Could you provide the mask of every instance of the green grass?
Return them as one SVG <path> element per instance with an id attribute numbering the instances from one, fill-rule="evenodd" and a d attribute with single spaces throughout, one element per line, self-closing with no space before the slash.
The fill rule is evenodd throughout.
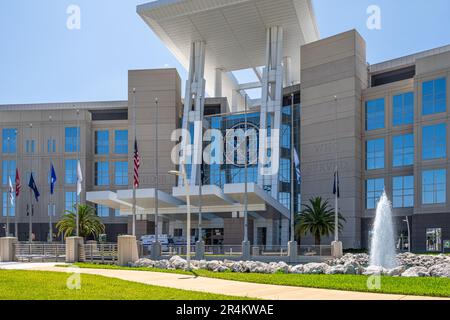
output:
<path id="1" fill-rule="evenodd" d="M 81 274 L 81 286 L 80 290 L 72 290 L 68 289 L 66 283 L 70 275 L 65 273 L 53 272 L 0 270 L 0 300 L 220 300 L 241 299 L 243 298 L 174 289 L 148 285 L 111 278 L 93 275 Z"/>
<path id="2" fill-rule="evenodd" d="M 195 270 L 194 274 L 198 276 L 246 282 L 290 286 L 317 288 L 364 292 L 426 296 L 443 297 L 450 297 L 450 279 L 429 277 L 423 278 L 390 277 L 384 276 L 381 277 L 381 290 L 371 290 L 367 288 L 367 283 L 368 277 L 361 275 L 315 275 L 281 274 L 231 273 L 233 272 L 217 273 L 205 270 Z M 174 273 L 185 274 L 189 274 L 189 272 L 178 270 L 166 270 L 150 268 L 133 268 L 110 265 L 100 265 L 80 263 L 78 266 L 82 268 L 116 269 Z"/>

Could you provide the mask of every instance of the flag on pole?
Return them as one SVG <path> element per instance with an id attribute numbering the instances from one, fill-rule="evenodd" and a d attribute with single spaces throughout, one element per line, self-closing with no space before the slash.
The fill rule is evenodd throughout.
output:
<path id="1" fill-rule="evenodd" d="M 137 139 L 135 139 L 134 148 L 134 186 L 135 188 L 139 188 L 140 183 L 139 178 L 140 158 L 140 155 L 139 155 Z"/>
<path id="2" fill-rule="evenodd" d="M 13 186 L 10 175 L 9 177 L 9 190 L 8 190 L 11 206 L 12 208 L 14 205 L 14 190 Z"/>
<path id="3" fill-rule="evenodd" d="M 57 180 L 56 173 L 54 167 L 52 162 L 51 166 L 50 177 L 50 192 L 52 196 L 54 194 L 54 190 L 55 184 Z"/>
<path id="4" fill-rule="evenodd" d="M 39 200 L 40 194 L 39 192 L 33 176 L 33 173 L 31 173 L 30 176 L 29 185 L 28 183 L 29 188 L 33 191 L 36 202 L 40 201 Z"/>
<path id="5" fill-rule="evenodd" d="M 298 154 L 296 149 L 294 147 L 294 161 L 295 169 L 297 180 L 297 181 L 300 185 L 301 181 L 301 175 L 300 162 Z"/>
<path id="6" fill-rule="evenodd" d="M 339 180 L 339 174 L 337 168 L 334 174 L 333 192 L 334 195 L 337 195 L 338 199 L 340 197 L 340 193 Z"/>
<path id="7" fill-rule="evenodd" d="M 15 185 L 15 190 L 16 198 L 19 197 L 21 189 L 21 185 L 19 172 L 18 168 L 16 168 Z"/>
<path id="8" fill-rule="evenodd" d="M 82 185 L 83 179 L 81 167 L 80 161 L 78 159 L 77 164 L 77 194 L 79 197 L 82 191 Z"/>

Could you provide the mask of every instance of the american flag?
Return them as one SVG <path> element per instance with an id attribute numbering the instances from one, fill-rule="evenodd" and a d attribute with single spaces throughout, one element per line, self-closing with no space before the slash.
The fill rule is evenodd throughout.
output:
<path id="1" fill-rule="evenodd" d="M 134 186 L 135 188 L 139 188 L 140 183 L 139 181 L 139 177 L 140 159 L 140 155 L 139 155 L 137 139 L 135 139 L 134 150 Z"/>
<path id="2" fill-rule="evenodd" d="M 19 197 L 21 189 L 21 185 L 20 180 L 19 170 L 16 168 L 15 185 L 15 190 L 16 198 Z"/>

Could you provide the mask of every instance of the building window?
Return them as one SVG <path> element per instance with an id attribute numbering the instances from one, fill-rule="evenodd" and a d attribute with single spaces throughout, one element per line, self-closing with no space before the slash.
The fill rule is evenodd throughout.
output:
<path id="1" fill-rule="evenodd" d="M 173 236 L 176 237 L 182 237 L 183 235 L 183 229 L 179 228 L 175 228 L 177 229 L 174 229 L 174 233 Z"/>
<path id="2" fill-rule="evenodd" d="M 385 156 L 385 139 L 378 139 L 366 141 L 366 170 L 382 169 L 384 168 Z"/>
<path id="3" fill-rule="evenodd" d="M 446 78 L 442 78 L 433 80 L 422 83 L 422 111 L 423 115 L 429 115 L 437 113 L 441 113 L 446 111 Z"/>
<path id="4" fill-rule="evenodd" d="M 445 158 L 446 156 L 446 123 L 436 125 L 426 126 L 422 127 L 422 159 L 427 160 Z"/>
<path id="5" fill-rule="evenodd" d="M 105 154 L 109 154 L 109 133 L 106 129 L 101 131 L 96 131 L 95 134 L 95 154 L 99 154 L 100 155 Z"/>
<path id="6" fill-rule="evenodd" d="M 105 206 L 101 205 L 96 205 L 96 210 L 98 218 L 99 217 L 109 217 L 109 208 Z"/>
<path id="7" fill-rule="evenodd" d="M 366 208 L 369 209 L 375 209 L 378 202 L 384 190 L 384 180 L 385 179 L 382 178 L 378 179 L 370 179 L 366 181 Z"/>
<path id="8" fill-rule="evenodd" d="M 427 229 L 426 230 L 426 249 L 427 251 L 436 252 L 440 252 L 442 249 L 442 229 L 440 228 L 429 228 Z"/>
<path id="9" fill-rule="evenodd" d="M 72 159 L 69 159 L 65 160 L 65 183 L 71 185 L 76 184 L 77 180 L 77 160 Z"/>
<path id="10" fill-rule="evenodd" d="M 16 153 L 17 149 L 17 129 L 13 128 L 6 128 L 2 130 L 2 153 L 7 154 L 9 154 Z"/>
<path id="11" fill-rule="evenodd" d="M 116 162 L 115 165 L 115 184 L 118 186 L 123 186 L 128 185 L 128 162 Z"/>
<path id="12" fill-rule="evenodd" d="M 114 216 L 116 217 L 120 217 L 121 216 L 121 212 L 120 209 L 115 209 L 114 212 Z"/>
<path id="13" fill-rule="evenodd" d="M 446 169 L 440 169 L 438 170 L 433 170 L 423 171 L 422 176 L 422 200 L 423 204 L 444 204 L 446 201 Z"/>
<path id="14" fill-rule="evenodd" d="M 56 140 L 54 139 L 48 139 L 47 142 L 47 152 L 50 153 L 55 153 L 56 151 Z"/>
<path id="15" fill-rule="evenodd" d="M 109 163 L 107 162 L 96 162 L 95 165 L 95 185 L 98 186 L 105 186 L 109 185 Z"/>
<path id="16" fill-rule="evenodd" d="M 414 134 L 406 134 L 404 135 L 395 136 L 392 138 L 393 150 L 393 167 L 399 167 L 413 165 L 414 161 Z"/>
<path id="17" fill-rule="evenodd" d="M 6 186 L 10 183 L 8 178 L 11 178 L 11 183 L 15 183 L 16 160 L 3 160 L 2 163 L 2 184 Z"/>
<path id="18" fill-rule="evenodd" d="M 75 209 L 77 198 L 76 192 L 65 192 L 65 210 L 67 211 L 74 212 L 75 210 Z"/>
<path id="19" fill-rule="evenodd" d="M 403 94 L 397 95 L 393 97 L 393 126 L 398 126 L 411 124 L 413 123 L 414 109 L 414 95 L 411 91 Z"/>
<path id="20" fill-rule="evenodd" d="M 128 154 L 128 130 L 116 130 L 115 133 L 115 153 L 118 154 Z"/>
<path id="21" fill-rule="evenodd" d="M 15 215 L 15 202 L 14 200 L 12 205 L 11 202 L 9 192 L 3 192 L 2 211 L 3 218 L 4 216 L 5 218 L 8 214 L 9 217 L 14 217 Z"/>
<path id="22" fill-rule="evenodd" d="M 373 100 L 366 102 L 366 130 L 369 131 L 374 130 L 381 129 L 385 127 L 385 98 Z"/>
<path id="23" fill-rule="evenodd" d="M 35 140 L 26 140 L 25 147 L 25 152 L 28 153 L 35 153 Z"/>
<path id="24" fill-rule="evenodd" d="M 65 128 L 65 152 L 76 152 L 80 151 L 80 147 L 79 138 L 80 131 L 79 128 L 75 127 L 69 127 Z"/>
<path id="25" fill-rule="evenodd" d="M 393 177 L 393 208 L 409 208 L 414 206 L 414 176 L 401 176 L 399 177 Z"/>

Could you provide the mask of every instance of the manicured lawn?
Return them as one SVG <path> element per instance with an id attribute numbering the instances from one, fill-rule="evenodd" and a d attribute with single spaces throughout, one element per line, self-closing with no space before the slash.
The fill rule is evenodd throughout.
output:
<path id="1" fill-rule="evenodd" d="M 318 288 L 365 292 L 427 296 L 444 297 L 450 297 L 450 279 L 446 278 L 435 278 L 431 277 L 421 278 L 386 277 L 386 276 L 381 277 L 381 286 L 380 290 L 371 290 L 367 288 L 367 283 L 368 277 L 360 275 L 308 275 L 286 274 L 267 274 L 233 273 L 229 272 L 223 273 L 216 273 L 205 270 L 196 270 L 194 275 L 205 277 L 256 283 L 292 286 Z M 188 274 L 188 272 L 180 270 L 165 270 L 149 268 L 131 268 L 115 266 L 84 264 L 76 264 L 83 268 L 117 269 L 149 271 L 156 272 L 164 272 Z"/>
<path id="2" fill-rule="evenodd" d="M 81 274 L 81 286 L 80 290 L 71 290 L 67 288 L 66 283 L 70 274 L 54 272 L 24 271 L 20 271 L 0 270 L 0 300 L 219 300 L 240 299 L 242 298 L 181 290 L 154 286 L 99 276 Z"/>

